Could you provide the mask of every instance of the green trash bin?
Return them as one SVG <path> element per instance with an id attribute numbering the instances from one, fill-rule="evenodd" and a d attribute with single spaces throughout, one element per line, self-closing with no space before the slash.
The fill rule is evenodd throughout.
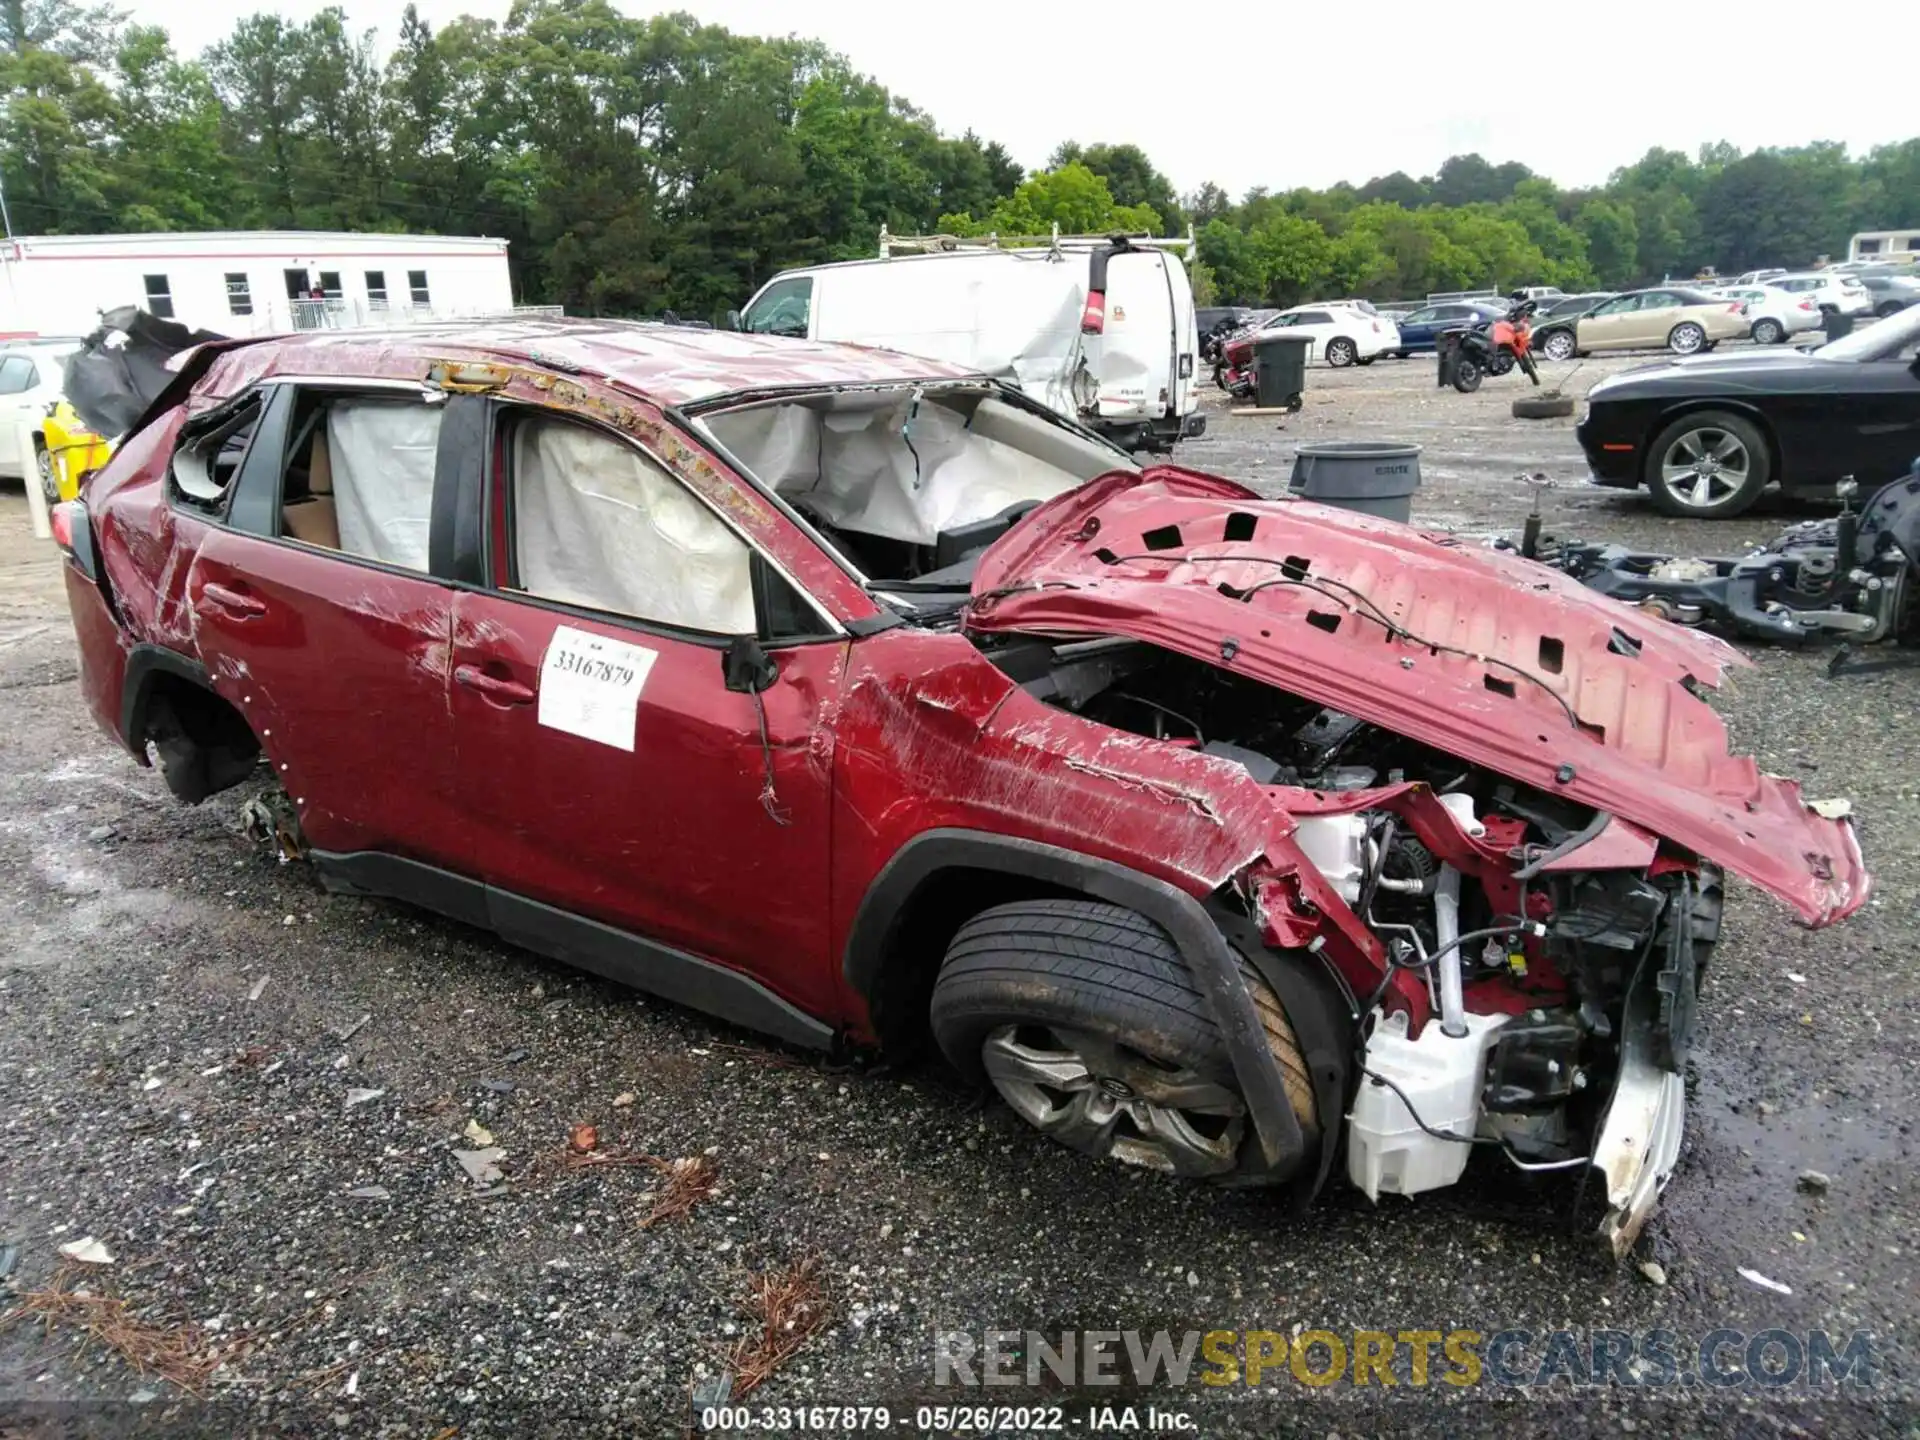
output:
<path id="1" fill-rule="evenodd" d="M 1310 337 L 1281 331 L 1257 336 L 1253 341 L 1257 404 L 1263 408 L 1284 408 L 1296 411 L 1302 409 L 1306 375 L 1306 358 L 1312 342 Z"/>

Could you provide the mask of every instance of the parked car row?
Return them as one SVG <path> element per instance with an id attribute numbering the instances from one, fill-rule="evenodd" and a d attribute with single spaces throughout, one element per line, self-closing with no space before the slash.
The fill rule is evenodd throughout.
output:
<path id="1" fill-rule="evenodd" d="M 64 362 L 77 349 L 77 342 L 68 340 L 10 342 L 0 353 L 0 477 L 24 479 L 22 461 L 14 441 L 14 428 L 22 419 L 33 422 L 35 478 L 52 504 L 61 499 L 42 422 L 62 396 Z"/>

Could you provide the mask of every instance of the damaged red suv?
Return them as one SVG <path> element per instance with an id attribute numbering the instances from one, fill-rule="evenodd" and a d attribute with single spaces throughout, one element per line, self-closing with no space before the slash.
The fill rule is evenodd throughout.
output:
<path id="1" fill-rule="evenodd" d="M 87 698 L 99 722 L 190 803 L 271 767 L 300 844 L 329 888 L 402 898 L 793 1043 L 910 1049 L 928 1039 L 1045 1133 L 1083 1152 L 1210 1180 L 1318 1189 L 1338 1164 L 1371 1196 L 1453 1184 L 1476 1143 L 1523 1169 L 1594 1167 L 1615 1252 L 1631 1243 L 1676 1160 L 1696 994 L 1718 932 L 1724 868 L 1823 926 L 1861 906 L 1870 885 L 1850 824 L 1729 750 L 1702 692 L 1737 655 L 1508 555 L 1127 457 L 996 382 L 890 353 L 662 327 L 557 322 L 429 332 L 277 338 L 199 348 L 60 521 Z"/>

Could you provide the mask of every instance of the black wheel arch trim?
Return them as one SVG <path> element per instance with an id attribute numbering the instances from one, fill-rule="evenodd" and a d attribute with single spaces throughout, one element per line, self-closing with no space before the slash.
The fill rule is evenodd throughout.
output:
<path id="1" fill-rule="evenodd" d="M 145 728 L 155 679 L 161 676 L 172 676 L 183 680 L 211 694 L 217 695 L 208 672 L 203 665 L 163 646 L 142 641 L 129 650 L 122 688 L 120 735 L 123 743 L 143 765 L 149 764 L 144 742 Z"/>
<path id="2" fill-rule="evenodd" d="M 1224 1040 L 1268 1167 L 1275 1172 L 1297 1171 L 1305 1160 L 1306 1139 L 1286 1094 L 1283 1074 L 1270 1049 L 1254 1000 L 1240 974 L 1233 946 L 1202 901 L 1168 883 L 1117 863 L 1039 842 L 968 830 L 942 828 L 917 834 L 895 853 L 872 882 L 853 920 L 842 963 L 846 981 L 869 1003 L 900 918 L 916 889 L 945 869 L 982 869 L 1036 879 L 1135 910 L 1163 928 L 1188 966 Z M 1331 1111 L 1322 1108 L 1323 1134 L 1338 1131 L 1339 1100 Z"/>

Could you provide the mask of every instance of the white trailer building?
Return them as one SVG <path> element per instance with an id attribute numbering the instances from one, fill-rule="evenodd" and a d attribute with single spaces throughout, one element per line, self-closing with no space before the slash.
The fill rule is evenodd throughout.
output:
<path id="1" fill-rule="evenodd" d="M 339 232 L 265 231 L 257 232 L 168 232 L 102 235 L 18 237 L 0 244 L 0 339 L 85 335 L 97 326 L 101 312 L 130 303 L 194 327 L 234 336 L 304 329 L 397 325 L 511 311 L 513 300 L 505 239 Z"/>

